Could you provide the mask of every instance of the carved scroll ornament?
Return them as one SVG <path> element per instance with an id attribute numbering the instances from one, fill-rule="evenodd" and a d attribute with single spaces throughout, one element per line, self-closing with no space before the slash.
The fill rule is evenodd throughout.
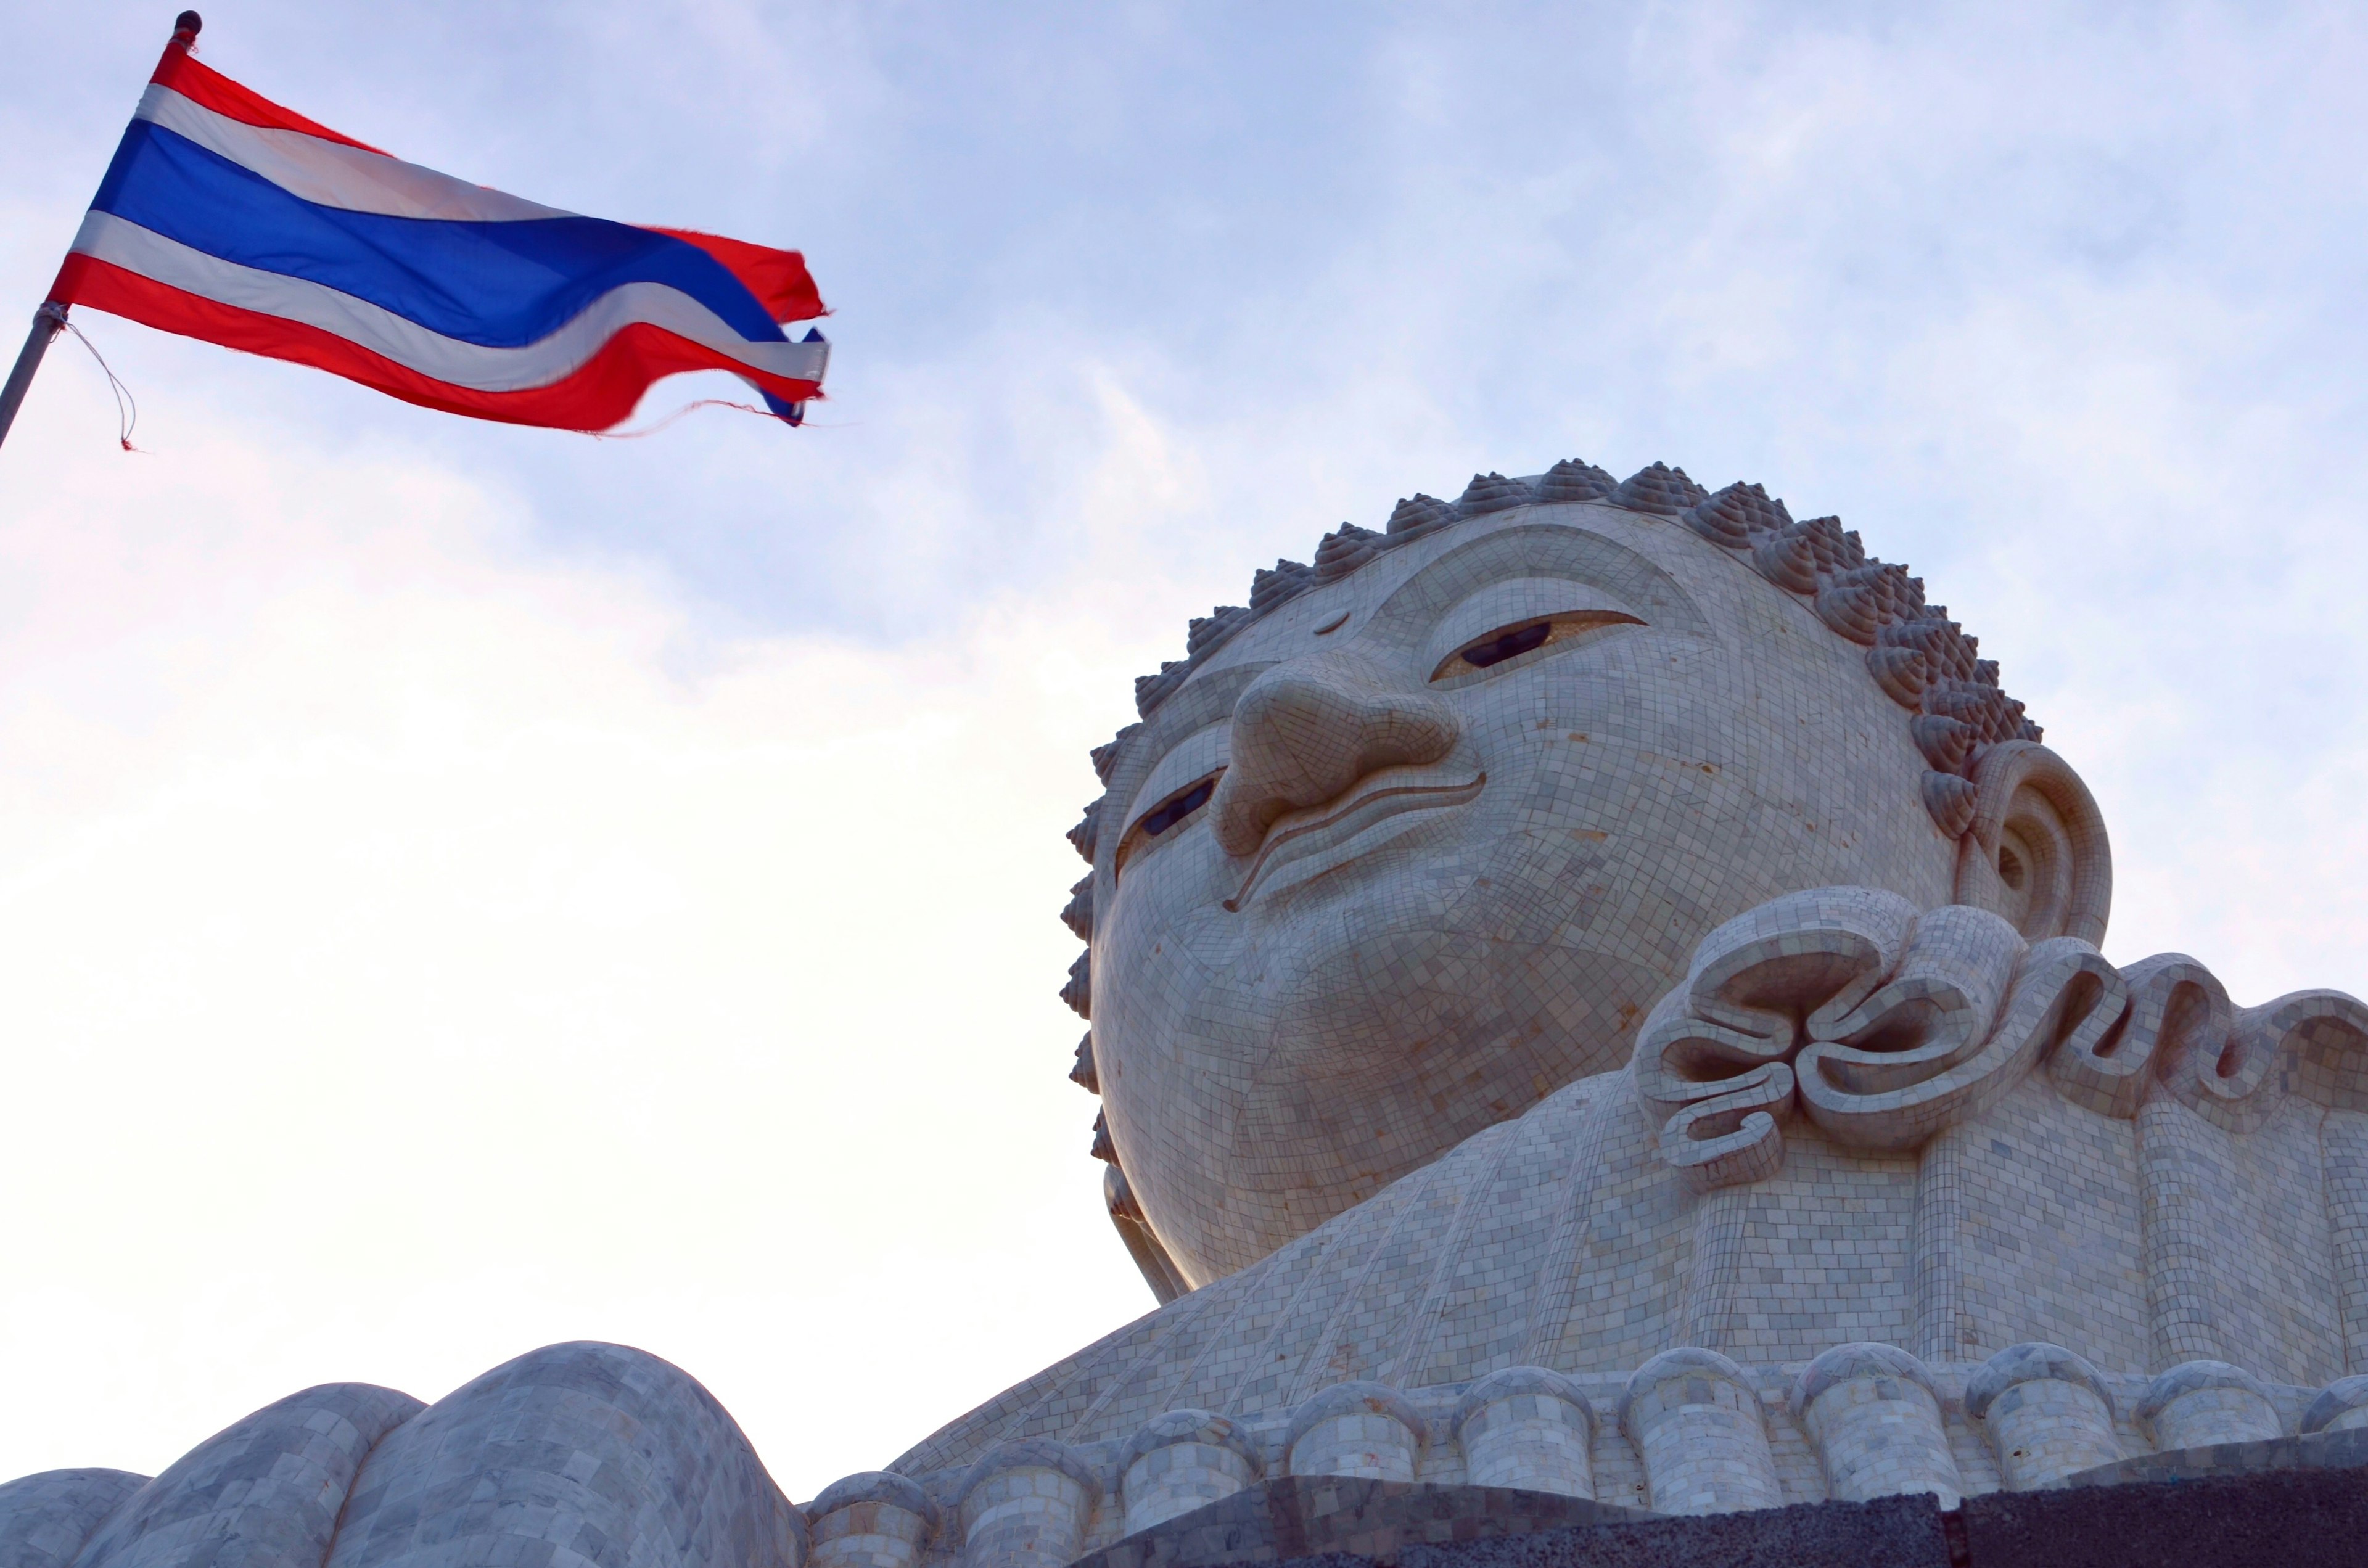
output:
<path id="1" fill-rule="evenodd" d="M 2290 1093 L 2335 1109 L 2368 1109 L 2368 1006 L 2331 990 L 2297 993 L 2260 1007 L 2237 1010 L 2210 971 L 2184 955 L 2161 955 L 2117 971 L 2087 941 L 2066 936 L 2029 944 L 2001 917 L 1962 903 L 1921 913 L 1896 894 L 1840 886 L 1786 895 L 1714 929 L 1699 947 L 1685 981 L 1656 1004 L 1640 1031 L 1632 1072 L 1641 1108 L 1660 1129 L 1660 1153 L 1697 1191 L 1760 1179 L 1782 1168 L 1783 1123 L 1801 1114 L 1847 1147 L 1914 1150 L 1942 1128 L 1982 1113 L 2044 1062 L 2059 1094 L 2100 1114 L 2131 1119 L 2150 1094 L 2171 1094 L 2231 1131 L 2254 1128 Z"/>

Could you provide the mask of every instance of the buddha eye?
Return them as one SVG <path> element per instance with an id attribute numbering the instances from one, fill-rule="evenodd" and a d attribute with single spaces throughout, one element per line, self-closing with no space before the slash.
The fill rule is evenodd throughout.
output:
<path id="1" fill-rule="evenodd" d="M 1168 796 L 1136 819 L 1124 834 L 1115 858 L 1114 874 L 1121 874 L 1130 859 L 1167 837 L 1206 805 L 1224 770 L 1221 767 Z"/>
<path id="2" fill-rule="evenodd" d="M 1436 682 L 1486 670 L 1530 653 L 1611 625 L 1645 625 L 1639 618 L 1618 611 L 1598 609 L 1570 612 L 1516 622 L 1496 628 L 1448 654 L 1432 673 L 1429 680 Z"/>
<path id="3" fill-rule="evenodd" d="M 1544 644 L 1553 631 L 1552 620 L 1541 620 L 1531 625 L 1496 634 L 1461 651 L 1456 656 L 1468 665 L 1485 668 Z"/>

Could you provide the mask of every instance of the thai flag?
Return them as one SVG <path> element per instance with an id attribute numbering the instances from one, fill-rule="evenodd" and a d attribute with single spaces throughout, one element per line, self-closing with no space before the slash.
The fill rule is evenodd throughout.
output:
<path id="1" fill-rule="evenodd" d="M 167 47 L 49 297 L 108 312 L 167 331 L 328 370 L 418 404 L 478 417 L 578 430 L 601 430 L 626 419 L 653 381 L 678 370 L 723 369 L 739 375 L 792 425 L 820 390 L 829 348 L 817 331 L 791 343 L 778 324 L 820 316 L 825 309 L 800 255 L 695 233 L 635 226 L 566 213 L 404 163 L 273 104 L 189 57 L 186 33 Z"/>

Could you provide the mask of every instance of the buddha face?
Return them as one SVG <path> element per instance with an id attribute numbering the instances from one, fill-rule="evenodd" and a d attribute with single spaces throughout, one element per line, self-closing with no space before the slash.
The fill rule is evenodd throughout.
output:
<path id="1" fill-rule="evenodd" d="M 1637 1025 L 1711 927 L 1783 892 L 1842 882 L 1889 889 L 1925 907 L 1949 902 L 1956 851 L 1918 800 L 1925 763 L 1857 647 L 1825 627 L 1803 601 L 1674 520 L 1589 505 L 1526 506 L 1459 522 L 1301 596 L 1241 631 L 1156 710 L 1113 771 L 1096 851 L 1091 1011 L 1099 1076 L 1113 1142 L 1144 1217 L 1192 1284 L 1239 1269 L 1572 1079 L 1623 1065 Z"/>

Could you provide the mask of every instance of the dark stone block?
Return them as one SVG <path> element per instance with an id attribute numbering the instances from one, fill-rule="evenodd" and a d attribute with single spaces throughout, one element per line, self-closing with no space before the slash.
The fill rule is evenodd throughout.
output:
<path id="1" fill-rule="evenodd" d="M 2368 1555 L 2368 1472 L 2356 1468 L 2315 1467 L 2214 1476 L 2166 1483 L 2077 1487 L 2023 1494 L 1993 1494 L 1966 1499 L 1962 1512 L 1972 1568 L 2249 1568 L 2271 1563 L 2288 1568 L 2353 1568 Z"/>
<path id="2" fill-rule="evenodd" d="M 1612 1517 L 1648 1517 L 1585 1499 L 1505 1488 L 1403 1483 L 1346 1477 L 1291 1476 L 1266 1482 L 1078 1559 L 1076 1568 L 1205 1568 L 1209 1565 L 1345 1556 L 1365 1561 L 1385 1560 L 1414 1543 L 1449 1543 L 1534 1533 Z"/>
<path id="3" fill-rule="evenodd" d="M 1283 1568 L 2351 1568 L 2368 1560 L 2368 1475 L 2360 1441 L 2348 1432 L 2328 1442 L 2273 1441 L 2146 1458 L 2180 1470 L 2179 1479 L 2112 1482 L 2124 1465 L 2092 1471 L 2093 1483 L 2031 1493 L 1979 1494 L 1948 1515 L 1922 1493 L 1859 1503 L 1829 1502 L 1695 1517 L 1659 1517 L 1577 1499 L 1490 1488 L 1413 1485 L 1321 1477 L 1274 1480 L 1081 1559 L 1075 1568 L 1210 1568 L 1238 1562 Z"/>
<path id="4" fill-rule="evenodd" d="M 1395 1568 L 1951 1568 L 1952 1558 L 1941 1513 L 1930 1494 L 1915 1494 L 1861 1503 L 1816 1503 L 1749 1512 L 1690 1517 L 1654 1517 L 1443 1547 L 1408 1546 L 1396 1552 Z"/>
<path id="5" fill-rule="evenodd" d="M 2222 1444 L 2146 1455 L 2075 1473 L 2068 1481 L 2074 1486 L 2114 1485 L 2136 1482 L 2165 1482 L 2291 1469 L 2368 1467 L 2368 1428 L 2346 1430 L 2242 1443 Z"/>

